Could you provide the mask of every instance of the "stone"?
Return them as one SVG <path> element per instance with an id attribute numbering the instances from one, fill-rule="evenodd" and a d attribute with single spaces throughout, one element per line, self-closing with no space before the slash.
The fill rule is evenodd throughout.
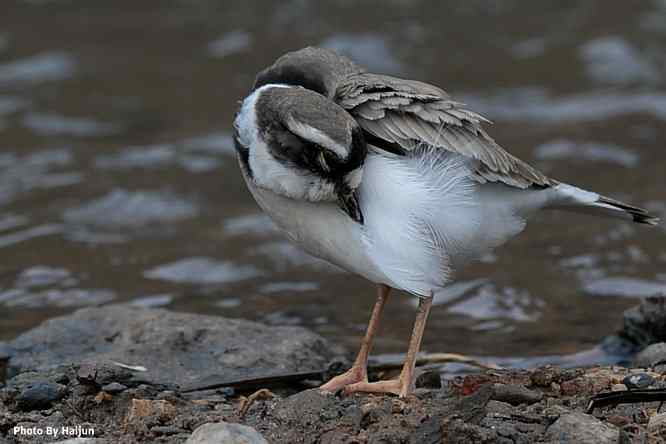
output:
<path id="1" fill-rule="evenodd" d="M 648 345 L 666 341 L 666 298 L 662 297 L 649 297 L 642 300 L 640 304 L 625 311 L 623 326 L 620 336 L 627 339 L 632 343 L 640 350 L 648 346 Z"/>
<path id="2" fill-rule="evenodd" d="M 441 425 L 442 437 L 441 442 L 445 443 L 458 444 L 469 443 L 488 444 L 497 443 L 498 439 L 497 432 L 493 430 L 480 427 L 473 424 L 467 423 L 460 419 L 445 419 Z"/>
<path id="3" fill-rule="evenodd" d="M 80 367 L 77 376 L 80 382 L 97 386 L 118 382 L 129 386 L 128 381 L 116 372 L 121 370 L 130 377 L 156 384 L 166 382 L 180 386 L 199 385 L 204 381 L 214 383 L 223 380 L 256 377 L 290 372 L 315 371 L 326 368 L 327 363 L 342 352 L 318 335 L 302 327 L 282 326 L 272 327 L 249 321 L 202 315 L 171 312 L 163 309 L 143 308 L 127 305 L 111 305 L 79 310 L 69 315 L 51 319 L 16 338 L 8 345 L 15 351 L 10 358 L 9 365 L 22 371 L 47 369 L 59 365 L 87 363 Z M 106 365 L 99 366 L 100 362 L 114 362 L 135 368 L 130 369 Z"/>
<path id="4" fill-rule="evenodd" d="M 16 398 L 16 405 L 18 409 L 27 411 L 47 409 L 55 402 L 63 398 L 67 392 L 67 387 L 60 384 L 49 382 L 37 382 L 24 388 Z"/>
<path id="5" fill-rule="evenodd" d="M 416 378 L 415 385 L 416 388 L 436 389 L 440 389 L 442 386 L 441 376 L 439 372 L 435 371 L 425 371 Z"/>
<path id="6" fill-rule="evenodd" d="M 662 363 L 666 362 L 666 342 L 658 342 L 650 345 L 637 354 L 634 360 L 634 366 L 639 367 L 653 367 Z"/>
<path id="7" fill-rule="evenodd" d="M 115 382 L 102 386 L 102 390 L 110 394 L 114 394 L 122 392 L 126 390 L 128 386 Z"/>
<path id="8" fill-rule="evenodd" d="M 622 381 L 626 388 L 631 390 L 636 389 L 641 389 L 648 388 L 656 382 L 655 378 L 646 373 L 635 373 L 626 376 Z"/>
<path id="9" fill-rule="evenodd" d="M 218 423 L 207 423 L 199 426 L 187 440 L 185 444 L 268 444 L 265 438 L 253 428 L 239 424 L 223 422 Z"/>
<path id="10" fill-rule="evenodd" d="M 529 405 L 540 401 L 543 397 L 543 393 L 529 389 L 521 385 L 507 384 L 501 384 L 497 383 L 492 385 L 493 393 L 491 399 L 507 403 L 513 405 L 527 404 Z"/>
<path id="11" fill-rule="evenodd" d="M 617 444 L 619 437 L 619 430 L 614 426 L 605 424 L 593 416 L 586 414 L 576 412 L 563 415 L 548 428 L 545 437 L 550 440 L 563 444 L 567 443 L 586 444 Z"/>

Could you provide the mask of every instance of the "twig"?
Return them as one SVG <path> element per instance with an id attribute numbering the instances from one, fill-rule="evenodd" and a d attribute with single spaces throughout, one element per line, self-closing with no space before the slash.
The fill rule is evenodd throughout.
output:
<path id="1" fill-rule="evenodd" d="M 613 392 L 607 392 L 598 394 L 592 397 L 588 405 L 586 413 L 591 414 L 595 408 L 600 408 L 608 406 L 615 406 L 619 404 L 650 402 L 662 402 L 666 401 L 666 389 L 641 389 L 639 390 L 629 390 Z"/>
<path id="2" fill-rule="evenodd" d="M 295 373 L 289 373 L 258 377 L 230 380 L 197 386 L 189 387 L 179 391 L 182 393 L 186 393 L 230 387 L 240 391 L 246 391 L 251 389 L 255 389 L 259 387 L 271 386 L 272 387 L 294 383 L 309 379 L 321 379 L 326 370 Z"/>
<path id="3" fill-rule="evenodd" d="M 473 366 L 485 369 L 496 370 L 501 370 L 502 368 L 494 364 L 486 364 L 468 356 L 452 353 L 434 353 L 430 354 L 421 354 L 417 356 L 416 363 L 417 366 L 422 366 L 432 364 L 455 363 L 459 363 Z M 382 371 L 399 369 L 403 366 L 402 362 L 387 362 L 385 363 L 379 363 L 369 365 L 369 371 Z"/>
<path id="4" fill-rule="evenodd" d="M 269 399 L 275 396 L 270 390 L 264 388 L 259 390 L 247 397 L 241 397 L 241 401 L 238 414 L 240 418 L 243 418 L 251 406 L 259 399 Z"/>

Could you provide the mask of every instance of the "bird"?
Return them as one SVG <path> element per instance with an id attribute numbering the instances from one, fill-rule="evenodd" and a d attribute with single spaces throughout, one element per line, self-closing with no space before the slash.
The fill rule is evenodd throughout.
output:
<path id="1" fill-rule="evenodd" d="M 350 369 L 320 386 L 322 392 L 361 392 L 393 394 L 405 398 L 414 392 L 415 363 L 434 296 L 443 291 L 460 269 L 519 234 L 533 214 L 542 209 L 558 209 L 623 219 L 646 225 L 658 225 L 659 219 L 643 209 L 551 178 L 503 149 L 484 129 L 490 121 L 453 99 L 444 90 L 424 82 L 371 73 L 352 60 L 329 49 L 308 47 L 284 54 L 259 73 L 234 118 L 234 142 L 242 175 L 255 201 L 291 241 L 309 253 L 377 284 L 377 297 L 358 354 Z M 367 361 L 391 289 L 402 290 L 418 298 L 415 320 L 402 370 L 397 378 L 372 382 L 368 380 Z"/>

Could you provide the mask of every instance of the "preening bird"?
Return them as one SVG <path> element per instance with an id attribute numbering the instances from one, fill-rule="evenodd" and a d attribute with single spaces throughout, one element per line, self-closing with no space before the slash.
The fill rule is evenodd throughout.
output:
<path id="1" fill-rule="evenodd" d="M 329 50 L 310 47 L 286 54 L 258 74 L 252 90 L 243 101 L 234 123 L 236 148 L 242 173 L 255 200 L 292 241 L 308 252 L 378 284 L 377 299 L 354 366 L 320 387 L 325 391 L 394 393 L 404 398 L 414 390 L 414 366 L 434 294 L 443 290 L 460 268 L 519 234 L 535 211 L 550 208 L 608 216 L 655 226 L 659 219 L 640 208 L 552 179 L 500 147 L 484 130 L 485 118 L 455 101 L 442 89 L 423 82 L 370 73 L 349 59 Z M 419 298 L 416 318 L 403 369 L 397 379 L 368 383 L 366 362 L 391 288 L 403 290 Z"/>

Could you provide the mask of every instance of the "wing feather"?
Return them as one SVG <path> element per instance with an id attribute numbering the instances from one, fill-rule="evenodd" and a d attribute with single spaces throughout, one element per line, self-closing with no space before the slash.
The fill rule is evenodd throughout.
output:
<path id="1" fill-rule="evenodd" d="M 375 140 L 385 141 L 391 145 L 398 145 L 405 153 L 423 143 L 457 153 L 476 160 L 474 176 L 479 182 L 500 182 L 514 187 L 525 188 L 532 186 L 546 187 L 558 183 L 501 148 L 483 129 L 481 124 L 490 122 L 482 116 L 465 108 L 463 104 L 453 101 L 445 91 L 427 83 L 368 73 L 351 75 L 338 85 L 335 95 L 335 101 L 353 115 L 364 130 Z"/>

